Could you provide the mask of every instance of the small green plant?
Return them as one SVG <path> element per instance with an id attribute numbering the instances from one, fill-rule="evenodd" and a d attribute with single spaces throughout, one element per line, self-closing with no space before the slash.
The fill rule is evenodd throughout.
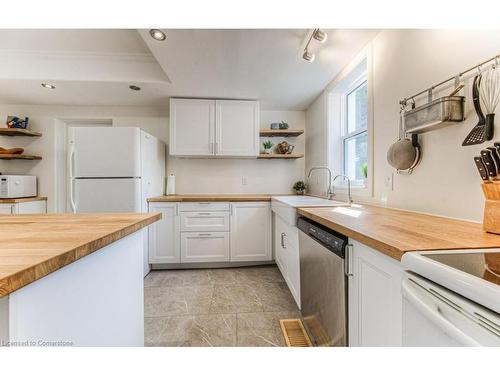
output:
<path id="1" fill-rule="evenodd" d="M 367 163 L 363 163 L 360 167 L 362 175 L 363 175 L 366 180 L 368 176 L 368 167 Z"/>
<path id="2" fill-rule="evenodd" d="M 293 189 L 296 193 L 301 194 L 303 194 L 305 191 L 307 187 L 305 183 L 305 182 L 300 180 L 300 181 L 295 182 L 294 186 L 293 184 Z"/>
<path id="3" fill-rule="evenodd" d="M 287 129 L 289 128 L 289 124 L 284 121 L 281 121 L 279 124 L 279 129 Z"/>
<path id="4" fill-rule="evenodd" d="M 268 140 L 264 142 L 263 143 L 264 150 L 265 149 L 267 150 L 272 148 L 274 144 L 269 140 Z"/>

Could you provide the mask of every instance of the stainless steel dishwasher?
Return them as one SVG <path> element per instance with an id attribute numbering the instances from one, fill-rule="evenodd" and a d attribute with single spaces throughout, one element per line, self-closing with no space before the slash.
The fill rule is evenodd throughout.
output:
<path id="1" fill-rule="evenodd" d="M 347 277 L 345 271 L 345 258 L 347 242 L 347 237 L 332 230 L 303 217 L 299 217 L 297 223 L 299 234 L 300 277 L 301 289 L 301 306 L 302 320 L 309 335 L 315 346 L 347 346 Z"/>

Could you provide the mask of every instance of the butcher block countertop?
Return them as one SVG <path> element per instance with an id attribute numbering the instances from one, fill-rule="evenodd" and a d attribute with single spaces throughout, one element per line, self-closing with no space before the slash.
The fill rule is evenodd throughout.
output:
<path id="1" fill-rule="evenodd" d="M 160 219 L 161 214 L 136 214 L 132 213 L 118 214 L 76 214 L 32 215 L 0 215 L 0 297 L 4 296 L 110 244 Z"/>
<path id="2" fill-rule="evenodd" d="M 37 197 L 17 198 L 0 198 L 0 204 L 4 204 L 2 203 L 8 204 L 12 204 L 25 202 L 40 201 L 46 201 L 47 199 L 47 197 L 43 197 L 37 196 Z"/>
<path id="3" fill-rule="evenodd" d="M 480 224 L 417 213 L 367 205 L 354 205 L 350 207 L 299 208 L 298 213 L 316 222 L 334 230 L 375 249 L 397 260 L 401 260 L 404 253 L 410 251 L 488 248 L 500 248 L 500 235 L 485 233 Z"/>
<path id="4" fill-rule="evenodd" d="M 275 196 L 292 195 L 289 193 L 287 194 L 250 194 L 232 195 L 228 194 L 220 195 L 216 194 L 210 195 L 211 194 L 203 195 L 175 195 L 161 196 L 148 199 L 148 202 L 229 202 L 238 202 L 261 201 L 270 201 L 273 195 Z"/>

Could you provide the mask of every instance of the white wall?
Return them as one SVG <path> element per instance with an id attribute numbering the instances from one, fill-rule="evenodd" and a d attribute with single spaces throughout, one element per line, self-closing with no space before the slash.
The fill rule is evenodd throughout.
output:
<path id="1" fill-rule="evenodd" d="M 305 173 L 307 174 L 311 167 L 318 166 L 327 166 L 327 152 L 326 148 L 327 144 L 326 140 L 327 130 L 325 125 L 327 122 L 327 95 L 323 92 L 311 105 L 306 112 L 306 126 L 307 130 L 306 137 L 306 158 Z M 321 195 L 326 195 L 327 191 L 327 171 L 315 171 L 308 182 L 308 192 L 312 194 Z"/>
<path id="2" fill-rule="evenodd" d="M 460 145 L 477 121 L 471 102 L 471 88 L 469 79 L 466 86 L 467 105 L 466 122 L 424 134 L 420 138 L 423 151 L 423 159 L 412 175 L 394 175 L 394 191 L 385 188 L 385 178 L 395 172 L 386 161 L 387 148 L 397 139 L 398 113 L 398 100 L 422 90 L 482 61 L 500 53 L 500 30 L 473 31 L 441 30 L 389 30 L 379 33 L 372 43 L 373 59 L 374 135 L 374 195 L 370 201 L 377 204 L 469 220 L 481 221 L 484 201 L 480 186 L 481 181 L 476 171 L 472 157 L 489 144 L 466 147 Z M 324 147 L 320 137 L 321 131 L 307 131 L 307 144 L 316 147 Z M 307 110 L 307 119 L 318 119 L 324 109 L 316 103 Z M 497 119 L 495 140 L 500 140 L 500 125 Z M 452 90 L 448 89 L 440 93 L 443 95 Z M 309 145 L 306 158 L 311 154 Z M 315 129 L 319 126 L 315 123 L 311 127 Z M 327 161 L 319 159 L 318 163 Z M 326 127 L 325 119 L 322 127 Z"/>
<path id="3" fill-rule="evenodd" d="M 93 119 L 112 120 L 113 126 L 138 126 L 168 143 L 168 109 L 141 107 L 36 106 L 0 105 L 0 119 L 6 119 L 8 115 L 29 116 L 31 130 L 42 132 L 43 136 L 38 138 L 18 137 L 0 137 L 0 147 L 24 147 L 27 154 L 34 154 L 43 156 L 42 161 L 26 161 L 22 160 L 0 161 L 0 172 L 7 174 L 33 174 L 39 177 L 39 194 L 48 197 L 48 212 L 54 212 L 56 207 L 55 202 L 56 186 L 55 177 L 57 172 L 55 159 L 56 149 L 56 129 L 59 120 L 70 119 Z M 167 161 L 167 171 L 176 173 L 177 194 L 200 193 L 234 194 L 243 193 L 288 193 L 296 180 L 303 179 L 304 171 L 304 159 L 292 160 L 221 159 L 181 159 L 169 157 Z M 300 111 L 262 111 L 261 116 L 261 126 L 267 128 L 271 122 L 287 121 L 294 128 L 305 129 L 305 113 Z M 296 152 L 304 152 L 304 136 L 297 138 L 291 138 L 287 140 L 297 145 Z M 274 137 L 273 142 L 277 143 L 282 139 Z M 246 185 L 242 185 L 242 177 L 246 178 Z"/>
<path id="4" fill-rule="evenodd" d="M 290 193 L 293 183 L 304 178 L 304 158 L 295 160 L 235 159 L 194 159 L 169 157 L 167 165 L 168 173 L 176 174 L 176 193 L 181 194 L 189 194 L 193 193 L 206 194 L 216 193 L 223 194 L 256 193 L 266 193 L 275 194 Z M 270 123 L 283 121 L 288 122 L 291 128 L 305 129 L 305 113 L 301 111 L 262 111 L 260 116 L 261 128 L 269 128 Z M 304 152 L 304 135 L 294 138 L 285 139 L 290 143 L 296 145 L 294 152 Z M 270 138 L 275 145 L 285 138 Z M 244 178 L 247 185 L 242 184 Z"/>

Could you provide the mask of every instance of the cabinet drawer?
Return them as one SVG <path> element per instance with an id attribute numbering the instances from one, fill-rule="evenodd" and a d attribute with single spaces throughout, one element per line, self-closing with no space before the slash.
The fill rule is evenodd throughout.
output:
<path id="1" fill-rule="evenodd" d="M 187 231 L 200 232 L 229 231 L 229 212 L 219 211 L 213 211 L 211 212 L 181 212 L 181 231 L 183 232 Z"/>
<path id="2" fill-rule="evenodd" d="M 180 204 L 180 212 L 199 211 L 229 211 L 230 207 L 228 202 L 184 202 Z"/>
<path id="3" fill-rule="evenodd" d="M 181 260 L 183 263 L 206 262 L 212 262 L 229 261 L 230 257 L 230 248 L 229 244 L 230 238 L 228 232 L 185 232 L 181 234 Z"/>

